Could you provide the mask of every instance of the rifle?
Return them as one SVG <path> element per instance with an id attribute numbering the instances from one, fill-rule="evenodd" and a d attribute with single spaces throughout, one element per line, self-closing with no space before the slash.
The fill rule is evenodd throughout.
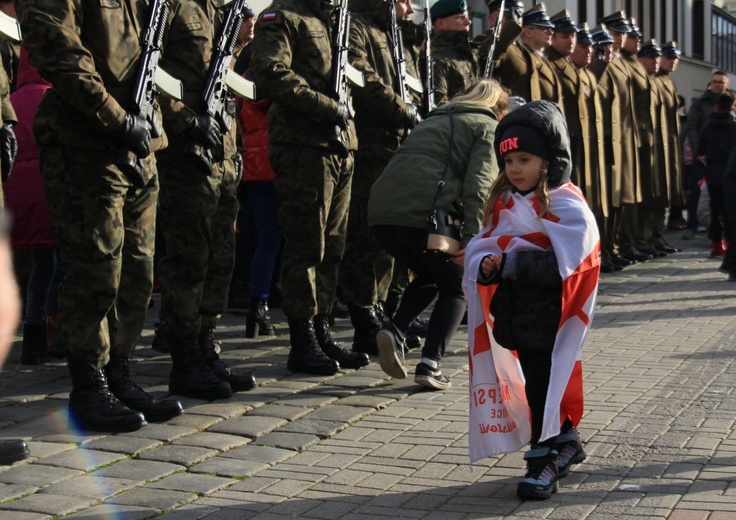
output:
<path id="1" fill-rule="evenodd" d="M 232 115 L 234 111 L 234 102 L 229 93 L 230 89 L 243 97 L 251 99 L 255 98 L 255 89 L 248 87 L 253 84 L 234 73 L 230 67 L 233 56 L 233 52 L 244 17 L 244 10 L 248 7 L 245 0 L 233 0 L 231 5 L 227 12 L 214 46 L 210 62 L 208 76 L 202 94 L 202 98 L 208 115 L 216 120 L 223 135 L 228 133 L 232 127 Z M 211 173 L 213 160 L 212 151 L 194 143 L 187 151 L 200 159 L 207 171 Z"/>
<path id="2" fill-rule="evenodd" d="M 486 59 L 484 74 L 484 79 L 490 79 L 492 76 L 495 64 L 493 60 L 493 55 L 495 51 L 496 44 L 500 36 L 502 24 L 505 12 L 505 0 L 502 0 L 500 7 L 499 16 L 493 33 L 492 40 Z"/>
<path id="3" fill-rule="evenodd" d="M 406 68 L 406 61 L 404 52 L 403 37 L 402 31 L 398 24 L 396 14 L 396 1 L 392 0 L 392 5 L 390 22 L 392 45 L 392 55 L 394 64 L 397 74 L 397 82 L 396 91 L 399 97 L 408 105 L 413 105 L 409 89 L 421 94 L 425 91 L 422 82 L 407 73 Z"/>
<path id="4" fill-rule="evenodd" d="M 425 36 L 424 63 L 423 87 L 422 100 L 423 117 L 426 118 L 431 110 L 435 108 L 434 93 L 433 62 L 432 62 L 430 41 L 431 39 L 431 23 L 429 9 L 425 7 L 424 10 L 425 17 L 422 25 Z"/>
<path id="5" fill-rule="evenodd" d="M 183 87 L 180 81 L 170 76 L 158 66 L 163 42 L 164 33 L 167 26 L 170 8 L 167 0 L 152 0 L 150 10 L 149 22 L 142 37 L 141 48 L 141 53 L 136 82 L 134 87 L 132 108 L 131 113 L 138 116 L 149 124 L 152 137 L 160 137 L 164 134 L 161 123 L 156 116 L 156 93 L 160 92 L 174 99 L 181 99 L 183 92 Z M 117 162 L 117 166 L 135 187 L 140 188 L 146 184 L 140 159 L 131 150 L 120 150 Z"/>

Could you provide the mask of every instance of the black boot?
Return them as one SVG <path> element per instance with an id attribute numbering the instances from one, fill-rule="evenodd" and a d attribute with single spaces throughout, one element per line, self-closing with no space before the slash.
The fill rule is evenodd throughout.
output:
<path id="1" fill-rule="evenodd" d="M 163 422 L 182 414 L 182 407 L 179 401 L 172 398 L 164 398 L 157 401 L 136 384 L 131 378 L 128 358 L 112 355 L 109 362 L 104 368 L 110 391 L 115 397 L 128 407 L 142 413 L 149 422 Z"/>
<path id="2" fill-rule="evenodd" d="M 246 391 L 250 390 L 256 387 L 256 381 L 254 377 L 251 373 L 245 373 L 239 374 L 232 372 L 230 368 L 220 359 L 216 349 L 216 343 L 214 340 L 214 328 L 210 327 L 202 327 L 198 339 L 202 355 L 207 364 L 217 378 L 228 383 L 233 392 Z"/>
<path id="3" fill-rule="evenodd" d="M 351 322 L 355 330 L 353 340 L 353 351 L 362 352 L 372 355 L 378 355 L 376 339 L 376 335 L 383 325 L 375 307 L 371 308 L 364 308 L 351 304 L 349 305 Z"/>
<path id="4" fill-rule="evenodd" d="M 250 308 L 246 320 L 246 338 L 255 338 L 259 336 L 275 336 L 275 331 L 270 319 L 270 313 L 266 299 L 256 298 L 251 298 Z"/>
<path id="5" fill-rule="evenodd" d="M 367 365 L 370 363 L 368 355 L 361 352 L 353 352 L 346 349 L 332 337 L 329 325 L 329 315 L 325 314 L 317 314 L 313 319 L 315 334 L 318 343 L 323 352 L 330 358 L 338 362 L 340 367 L 357 369 Z"/>
<path id="6" fill-rule="evenodd" d="M 30 454 L 27 444 L 24 440 L 18 439 L 10 439 L 6 440 L 0 440 L 0 466 L 11 465 L 16 462 L 28 458 Z"/>
<path id="7" fill-rule="evenodd" d="M 84 429 L 109 432 L 126 432 L 138 430 L 147 424 L 143 414 L 127 407 L 110 392 L 104 371 L 81 360 L 69 357 L 68 364 L 73 387 L 70 394 L 68 407 L 70 418 L 75 425 Z"/>
<path id="8" fill-rule="evenodd" d="M 223 399 L 231 397 L 233 392 L 229 384 L 217 377 L 203 357 L 197 338 L 191 337 L 187 338 L 177 338 L 173 340 L 171 353 L 172 361 L 172 369 L 170 375 L 169 389 L 170 393 L 201 399 L 210 400 Z"/>
<path id="9" fill-rule="evenodd" d="M 45 324 L 23 324 L 23 341 L 21 357 L 21 364 L 26 365 L 38 365 L 42 363 L 42 359 L 45 355 L 46 351 L 46 328 Z"/>
<path id="10" fill-rule="evenodd" d="M 328 357 L 321 349 L 317 342 L 312 318 L 303 319 L 288 319 L 291 347 L 286 367 L 293 372 L 302 372 L 319 375 L 333 375 L 339 370 L 340 366 L 338 362 Z"/>
<path id="11" fill-rule="evenodd" d="M 556 461 L 559 453 L 555 450 L 544 446 L 532 445 L 531 449 L 524 454 L 524 459 L 527 463 L 527 471 L 524 479 L 517 485 L 517 497 L 525 499 L 534 499 L 541 500 L 550 498 L 553 493 L 557 492 L 558 488 L 558 471 Z"/>
<path id="12" fill-rule="evenodd" d="M 171 353 L 171 348 L 170 346 L 172 334 L 172 328 L 166 321 L 162 321 L 157 327 L 154 333 L 154 337 L 152 341 L 152 349 L 161 353 Z"/>

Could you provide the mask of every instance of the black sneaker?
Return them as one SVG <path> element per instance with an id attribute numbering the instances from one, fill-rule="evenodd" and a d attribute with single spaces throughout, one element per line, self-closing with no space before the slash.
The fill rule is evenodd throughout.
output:
<path id="1" fill-rule="evenodd" d="M 405 348 L 403 339 L 401 335 L 393 324 L 389 323 L 380 330 L 377 334 L 376 339 L 378 350 L 379 361 L 381 368 L 385 373 L 393 378 L 400 379 L 405 379 L 407 375 L 404 352 Z"/>
<path id="2" fill-rule="evenodd" d="M 558 455 L 556 460 L 556 464 L 558 469 L 558 480 L 567 477 L 573 464 L 577 464 L 583 462 L 586 458 L 579 432 L 573 428 L 568 431 L 558 436 L 556 440 Z"/>
<path id="3" fill-rule="evenodd" d="M 540 500 L 549 499 L 553 493 L 558 492 L 558 472 L 556 464 L 556 459 L 558 455 L 557 451 L 547 447 L 539 446 L 532 446 L 532 449 L 525 453 L 524 458 L 527 463 L 527 471 L 523 480 L 519 482 L 517 489 L 517 497 L 524 499 L 533 499 Z"/>
<path id="4" fill-rule="evenodd" d="M 414 381 L 419 384 L 433 390 L 448 390 L 452 385 L 449 379 L 442 374 L 439 368 L 435 369 L 424 363 L 419 363 L 416 368 Z"/>

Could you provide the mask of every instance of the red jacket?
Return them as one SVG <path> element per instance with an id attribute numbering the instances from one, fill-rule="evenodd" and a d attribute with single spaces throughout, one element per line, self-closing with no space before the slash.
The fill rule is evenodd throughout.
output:
<path id="1" fill-rule="evenodd" d="M 243 157 L 244 161 L 243 182 L 268 181 L 273 181 L 274 175 L 268 157 L 268 143 L 267 114 L 272 102 L 268 100 L 251 101 L 244 99 L 238 116 L 242 131 L 244 152 Z"/>
<path id="2" fill-rule="evenodd" d="M 46 199 L 39 166 L 38 151 L 32 129 L 32 122 L 37 108 L 46 90 L 52 86 L 40 77 L 36 69 L 29 63 L 27 54 L 23 48 L 20 54 L 17 81 L 17 89 L 9 96 L 19 122 L 14 128 L 18 143 L 18 153 L 9 179 L 3 183 L 7 206 L 13 217 L 13 227 L 11 237 L 13 247 L 19 250 L 52 248 L 56 245 L 48 212 Z"/>

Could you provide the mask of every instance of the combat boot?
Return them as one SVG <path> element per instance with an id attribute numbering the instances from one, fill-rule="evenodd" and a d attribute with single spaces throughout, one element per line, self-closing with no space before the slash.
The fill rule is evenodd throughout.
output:
<path id="1" fill-rule="evenodd" d="M 338 372 L 340 366 L 337 361 L 329 358 L 321 349 L 317 342 L 312 317 L 308 318 L 288 320 L 291 347 L 287 363 L 288 370 L 295 372 L 301 372 L 319 375 L 332 375 Z"/>
<path id="2" fill-rule="evenodd" d="M 256 381 L 254 377 L 251 373 L 244 373 L 240 374 L 232 372 L 231 370 L 219 357 L 214 339 L 214 327 L 201 327 L 200 333 L 198 337 L 198 342 L 204 359 L 211 370 L 217 378 L 228 383 L 233 392 L 246 391 L 253 389 L 256 385 Z"/>
<path id="3" fill-rule="evenodd" d="M 332 337 L 331 331 L 329 325 L 329 315 L 325 314 L 318 314 L 313 318 L 315 334 L 318 343 L 323 352 L 330 358 L 338 362 L 341 368 L 351 368 L 356 369 L 368 365 L 370 362 L 368 355 L 364 353 L 350 351 L 346 349 Z"/>
<path id="4" fill-rule="evenodd" d="M 0 440 L 0 466 L 11 465 L 18 461 L 27 459 L 30 455 L 30 452 L 26 442 L 21 439 L 6 439 L 4 440 Z"/>
<path id="5" fill-rule="evenodd" d="M 527 471 L 524 479 L 517 485 L 517 497 L 524 499 L 534 499 L 541 500 L 550 498 L 552 494 L 558 491 L 558 470 L 556 464 L 558 453 L 556 450 L 543 446 L 533 445 L 530 450 L 525 453 L 524 458 L 527 464 Z"/>
<path id="6" fill-rule="evenodd" d="M 155 399 L 138 386 L 131 378 L 128 359 L 120 356 L 111 356 L 108 364 L 103 368 L 107 378 L 110 391 L 115 397 L 129 408 L 141 412 L 149 422 L 163 422 L 182 414 L 182 406 L 179 401 L 171 398 Z"/>
<path id="7" fill-rule="evenodd" d="M 46 328 L 45 324 L 23 324 L 23 340 L 21 356 L 21 364 L 26 365 L 37 365 L 41 364 L 46 353 L 47 348 L 46 341 Z"/>
<path id="8" fill-rule="evenodd" d="M 197 338 L 193 337 L 186 338 L 176 338 L 172 343 L 171 355 L 172 359 L 172 367 L 170 375 L 169 388 L 170 393 L 207 400 L 225 399 L 231 397 L 233 392 L 229 384 L 217 377 L 203 357 Z"/>
<path id="9" fill-rule="evenodd" d="M 246 338 L 255 338 L 259 336 L 275 336 L 275 330 L 270 320 L 270 313 L 267 300 L 259 298 L 252 298 L 249 311 L 246 320 Z"/>
<path id="10" fill-rule="evenodd" d="M 127 407 L 110 392 L 104 371 L 81 360 L 69 357 L 68 363 L 72 384 L 72 390 L 69 397 L 68 409 L 71 423 L 80 428 L 97 431 L 112 432 L 126 432 L 138 430 L 147 424 L 143 414 Z"/>
<path id="11" fill-rule="evenodd" d="M 375 307 L 369 308 L 365 308 L 350 304 L 349 305 L 351 322 L 355 330 L 353 340 L 353 351 L 362 352 L 372 355 L 378 355 L 378 350 L 376 340 L 376 335 L 383 325 L 380 316 Z"/>

